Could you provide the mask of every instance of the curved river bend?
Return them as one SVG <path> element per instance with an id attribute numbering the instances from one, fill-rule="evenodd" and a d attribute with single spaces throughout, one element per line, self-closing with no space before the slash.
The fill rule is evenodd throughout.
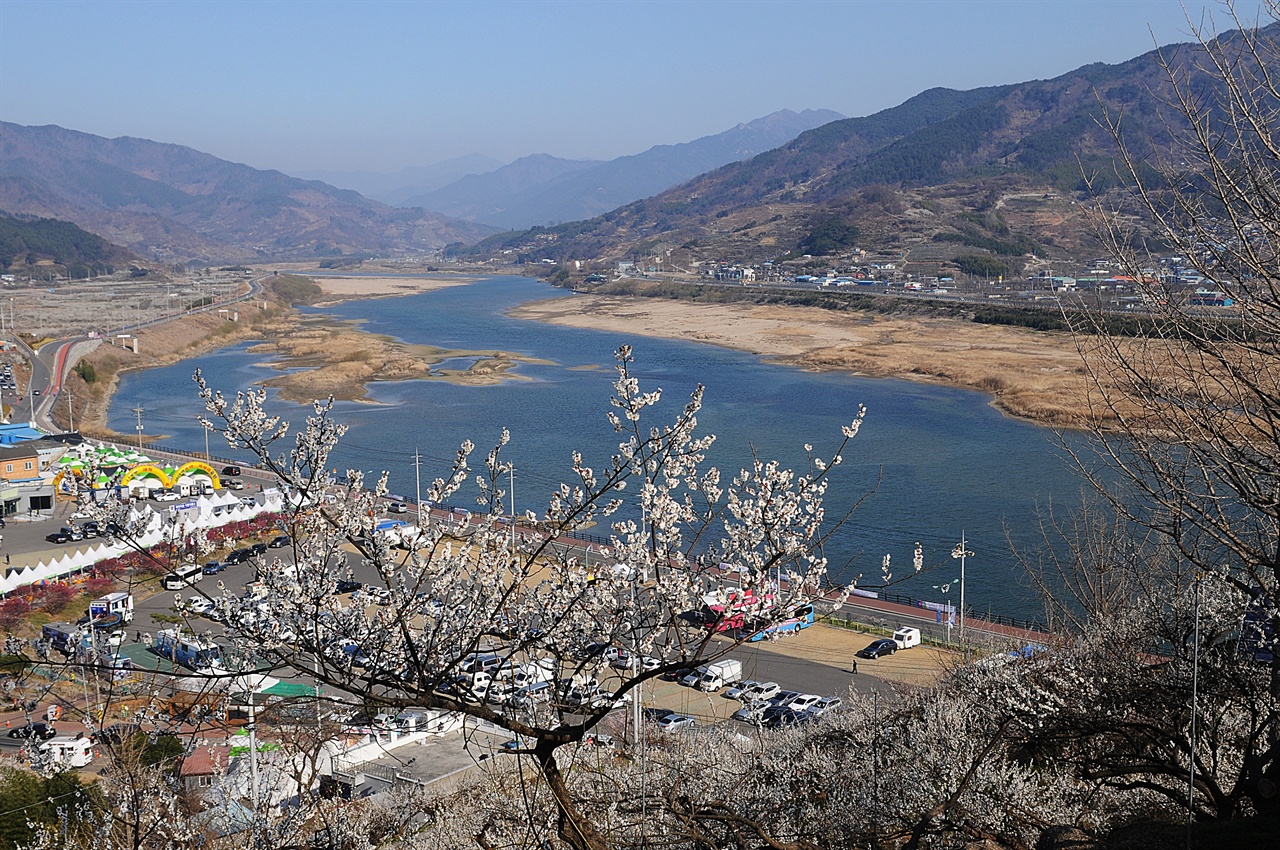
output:
<path id="1" fill-rule="evenodd" d="M 924 544 L 927 572 L 900 583 L 894 591 L 942 602 L 941 590 L 960 570 L 949 554 L 963 530 L 976 557 L 967 560 L 967 600 L 970 610 L 1035 619 L 1041 611 L 1006 540 L 1025 548 L 1037 544 L 1037 510 L 1078 503 L 1081 484 L 1064 462 L 1056 434 L 1004 416 L 980 393 L 904 381 L 809 373 L 767 363 L 754 355 L 706 345 L 560 327 L 510 318 L 503 313 L 519 303 L 567 294 L 530 278 L 502 277 L 406 297 L 351 302 L 321 311 L 339 318 L 361 320 L 367 331 L 451 349 L 509 351 L 555 364 L 519 366 L 522 378 L 487 387 L 463 387 L 433 380 L 372 385 L 369 395 L 380 404 L 340 403 L 336 410 L 351 428 L 336 460 L 340 467 L 390 471 L 392 490 L 412 497 L 414 487 L 413 453 L 422 451 L 424 481 L 442 472 L 461 440 L 473 439 L 480 460 L 505 425 L 513 434 L 507 457 L 514 462 L 517 509 L 537 509 L 545 494 L 568 475 L 571 449 L 580 449 L 588 463 L 600 468 L 617 445 L 605 418 L 613 380 L 612 353 L 620 344 L 632 343 L 643 387 L 662 387 L 668 416 L 700 382 L 706 386 L 701 430 L 718 435 L 710 460 L 726 470 L 748 463 L 752 451 L 800 469 L 804 460 L 803 444 L 832 448 L 861 403 L 868 407 L 866 422 L 838 471 L 828 502 L 828 516 L 837 516 L 858 497 L 874 490 L 827 549 L 834 578 L 845 580 L 862 573 L 861 585 L 877 584 L 883 555 L 889 553 L 899 577 L 909 568 L 914 541 Z M 125 375 L 109 411 L 109 425 L 122 434 L 134 431 L 133 407 L 144 406 L 146 430 L 170 434 L 167 447 L 202 452 L 204 435 L 196 420 L 201 410 L 190 375 L 199 364 L 211 384 L 228 394 L 275 373 L 242 344 L 169 367 Z M 301 422 L 308 410 L 271 396 L 273 409 L 292 422 Z M 215 455 L 229 453 L 224 446 L 212 446 Z"/>

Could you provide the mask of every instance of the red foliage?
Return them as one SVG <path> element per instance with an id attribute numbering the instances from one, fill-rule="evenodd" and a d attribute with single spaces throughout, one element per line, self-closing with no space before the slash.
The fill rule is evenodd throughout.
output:
<path id="1" fill-rule="evenodd" d="M 105 575 L 98 575 L 85 580 L 82 584 L 82 588 L 87 595 L 91 598 L 96 598 L 111 592 L 115 585 L 115 581 L 112 577 Z"/>
<path id="2" fill-rule="evenodd" d="M 53 583 L 39 588 L 38 601 L 40 606 L 53 615 L 64 610 L 78 594 L 78 590 L 73 586 L 62 583 Z"/>
<path id="3" fill-rule="evenodd" d="M 14 596 L 0 603 L 0 629 L 10 630 L 16 627 L 31 611 L 31 605 L 23 596 Z"/>

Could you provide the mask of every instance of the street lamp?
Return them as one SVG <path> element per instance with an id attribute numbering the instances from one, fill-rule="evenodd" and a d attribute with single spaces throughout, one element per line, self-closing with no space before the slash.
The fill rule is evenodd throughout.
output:
<path id="1" fill-rule="evenodd" d="M 961 569 L 960 574 L 959 638 L 961 644 L 965 646 L 965 623 L 964 619 L 965 597 L 965 561 L 966 557 L 974 556 L 974 552 L 967 549 L 964 531 L 962 530 L 961 542 L 953 548 L 952 557 L 960 560 Z"/>
<path id="2" fill-rule="evenodd" d="M 933 588 L 941 592 L 943 599 L 943 608 L 939 615 L 946 615 L 947 639 L 949 645 L 951 642 L 951 633 L 952 627 L 955 621 L 955 608 L 947 603 L 948 594 L 952 586 L 959 580 L 954 578 L 953 580 L 941 585 L 933 585 Z"/>

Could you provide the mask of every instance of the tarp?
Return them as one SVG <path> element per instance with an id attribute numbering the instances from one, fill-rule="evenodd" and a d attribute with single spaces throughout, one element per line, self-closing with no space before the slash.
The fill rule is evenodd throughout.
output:
<path id="1" fill-rule="evenodd" d="M 297 683 L 280 681 L 273 685 L 260 691 L 264 695 L 288 698 L 299 697 L 312 697 L 316 695 L 316 690 L 313 686 Z"/>

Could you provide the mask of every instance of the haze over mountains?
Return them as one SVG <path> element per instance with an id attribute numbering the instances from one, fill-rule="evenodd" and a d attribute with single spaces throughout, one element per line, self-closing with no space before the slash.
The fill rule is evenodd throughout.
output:
<path id="1" fill-rule="evenodd" d="M 805 131 L 844 117 L 830 110 L 780 111 L 716 134 L 685 143 L 655 146 L 641 153 L 604 162 L 566 160 L 544 155 L 526 157 L 489 173 L 471 175 L 443 188 L 409 197 L 405 203 L 432 209 L 452 216 L 504 228 L 526 227 L 588 218 L 661 191 L 724 164 L 745 159 L 789 141 Z"/>
<path id="2" fill-rule="evenodd" d="M 414 196 L 430 192 L 450 184 L 470 174 L 486 173 L 503 166 L 501 161 L 476 153 L 428 165 L 408 167 L 389 173 L 365 171 L 299 171 L 293 175 L 308 180 L 317 180 L 341 188 L 353 190 L 369 198 L 391 206 L 416 206 L 408 200 Z"/>

